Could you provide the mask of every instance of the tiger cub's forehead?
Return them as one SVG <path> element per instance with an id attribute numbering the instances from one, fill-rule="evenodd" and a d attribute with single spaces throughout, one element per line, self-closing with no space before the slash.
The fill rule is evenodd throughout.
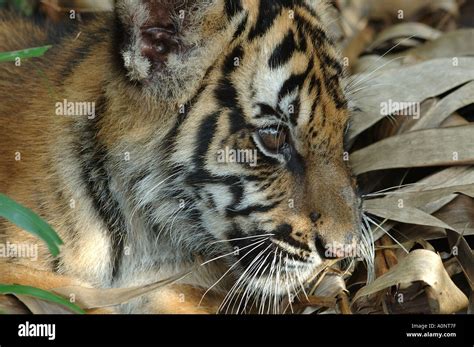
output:
<path id="1" fill-rule="evenodd" d="M 328 77 L 336 81 L 340 78 L 341 70 L 337 56 L 330 40 L 316 17 L 312 7 L 306 5 L 306 1 L 277 1 L 273 3 L 269 1 L 254 1 L 247 3 L 250 7 L 247 23 L 247 31 L 240 41 L 240 46 L 234 49 L 228 61 L 238 66 L 230 72 L 231 81 L 238 90 L 244 105 L 244 112 L 248 121 L 258 127 L 273 125 L 279 122 L 283 122 L 292 127 L 304 126 L 315 119 L 310 115 L 315 112 L 316 104 L 321 92 L 321 79 Z M 339 94 L 334 89 L 333 94 Z"/>

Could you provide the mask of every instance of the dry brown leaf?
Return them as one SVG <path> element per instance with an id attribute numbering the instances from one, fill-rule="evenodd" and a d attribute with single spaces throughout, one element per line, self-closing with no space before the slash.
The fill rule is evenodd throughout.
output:
<path id="1" fill-rule="evenodd" d="M 474 198 L 474 184 L 466 184 L 464 185 L 456 185 L 440 188 L 420 190 L 415 192 L 411 191 L 399 191 L 386 193 L 386 196 L 382 198 L 377 198 L 364 201 L 364 207 L 368 209 L 382 207 L 380 208 L 397 209 L 403 208 L 406 206 L 421 208 L 428 206 L 431 207 L 430 203 L 443 200 L 443 198 L 450 197 L 454 194 L 460 193 Z M 428 209 L 430 213 L 434 212 L 439 208 L 435 203 L 436 209 Z M 453 200 L 454 199 L 450 199 L 449 202 Z"/>
<path id="2" fill-rule="evenodd" d="M 442 32 L 424 24 L 415 22 L 410 22 L 408 23 L 403 23 L 396 25 L 392 26 L 385 30 L 380 33 L 367 49 L 369 51 L 376 48 L 386 42 L 396 39 L 402 38 L 413 37 L 420 38 L 426 40 L 432 40 L 436 39 L 442 35 Z"/>
<path id="3" fill-rule="evenodd" d="M 415 282 L 421 281 L 432 289 L 431 294 L 436 300 L 434 309 L 434 313 L 439 313 L 443 314 L 454 313 L 466 308 L 468 305 L 468 299 L 464 294 L 452 281 L 445 269 L 440 257 L 436 253 L 426 250 L 415 250 L 410 253 L 388 272 L 375 280 L 375 281 L 359 290 L 354 297 L 353 304 L 360 298 L 376 293 L 391 287 L 403 284 L 408 285 Z"/>
<path id="4" fill-rule="evenodd" d="M 474 183 L 468 185 L 454 186 L 416 192 L 399 192 L 391 193 L 383 198 L 372 199 L 364 201 L 363 205 L 364 211 L 380 217 L 404 223 L 436 227 L 444 229 L 448 229 L 457 230 L 454 226 L 448 224 L 436 216 L 429 215 L 455 199 L 457 195 L 454 193 L 461 193 L 471 197 L 474 196 Z"/>
<path id="5" fill-rule="evenodd" d="M 445 268 L 450 277 L 451 277 L 458 274 L 463 272 L 461 265 L 459 263 L 458 259 L 454 257 L 453 257 L 444 262 L 444 264 Z"/>
<path id="6" fill-rule="evenodd" d="M 338 0 L 340 11 L 340 26 L 346 38 L 350 39 L 354 37 L 367 26 L 368 20 L 369 20 L 370 4 L 365 1 L 353 0 Z"/>
<path id="7" fill-rule="evenodd" d="M 354 109 L 349 137 L 349 140 L 353 140 L 364 131 L 387 116 L 382 112 L 382 105 L 390 100 L 394 102 L 401 102 L 420 103 L 425 100 L 444 93 L 458 86 L 474 80 L 474 58 L 468 57 L 460 57 L 455 60 L 448 58 L 436 59 L 405 67 L 383 71 L 376 71 L 383 65 L 374 65 L 371 72 L 351 76 L 346 82 L 349 96 L 354 105 Z M 400 111 L 398 107 L 394 107 L 393 112 Z"/>
<path id="8" fill-rule="evenodd" d="M 470 167 L 450 167 L 427 177 L 421 180 L 415 184 L 397 189 L 396 196 L 407 198 L 411 195 L 420 196 L 426 191 L 435 191 L 438 195 L 430 198 L 435 199 L 433 203 L 429 203 L 425 205 L 415 203 L 415 206 L 427 213 L 434 213 L 436 217 L 447 223 L 449 225 L 457 229 L 459 221 L 464 219 L 444 219 L 442 214 L 440 217 L 435 212 L 439 210 L 459 197 L 455 194 L 448 195 L 452 192 L 462 190 L 461 186 L 465 186 L 468 190 L 474 183 L 474 168 Z M 427 239 L 446 237 L 445 228 L 427 228 L 420 226 L 416 226 L 416 228 L 412 228 L 412 234 L 410 231 L 403 235 L 408 240 L 417 240 L 423 237 Z M 383 224 L 383 229 L 376 227 L 372 230 L 374 235 L 375 242 L 386 233 L 385 232 L 391 230 L 396 223 L 392 221 L 385 221 Z M 364 200 L 364 209 L 370 209 L 371 205 L 370 200 Z M 396 205 L 393 201 L 388 208 L 391 209 L 396 206 L 398 209 L 398 198 Z M 463 223 L 464 230 L 469 234 L 469 229 L 465 229 L 466 223 Z M 443 188 L 448 188 L 448 191 L 442 191 Z M 411 193 L 404 197 L 403 193 Z M 449 187 L 457 187 L 450 190 Z M 442 195 L 447 195 L 444 199 Z M 431 200 L 425 198 L 424 201 Z"/>
<path id="9" fill-rule="evenodd" d="M 11 295 L 0 295 L 0 314 L 30 314 L 31 312 L 23 305 L 19 299 Z"/>
<path id="10" fill-rule="evenodd" d="M 437 211 L 432 215 L 446 223 L 464 235 L 474 235 L 474 199 L 462 195 L 458 196 L 451 202 L 438 211 Z M 446 230 L 443 228 L 418 226 L 412 225 L 407 225 L 397 229 L 399 234 L 409 240 L 416 240 L 420 238 L 427 240 L 446 238 Z"/>
<path id="11" fill-rule="evenodd" d="M 474 235 L 474 199 L 463 195 L 459 195 L 451 202 L 438 211 L 434 212 L 434 216 L 444 221 L 465 235 Z"/>
<path id="12" fill-rule="evenodd" d="M 336 307 L 336 299 L 331 297 L 308 296 L 308 298 L 304 298 L 299 302 L 295 304 L 294 303 L 294 308 L 297 309 L 304 309 L 308 307 L 312 308 L 317 307 L 325 307 L 333 309 Z"/>
<path id="13" fill-rule="evenodd" d="M 470 123 L 470 122 L 465 119 L 465 118 L 461 116 L 456 113 L 452 114 L 454 115 L 449 116 L 446 120 L 442 122 L 440 126 L 443 127 L 449 127 L 466 125 Z"/>
<path id="14" fill-rule="evenodd" d="M 367 26 L 356 35 L 352 39 L 345 43 L 343 52 L 343 56 L 346 58 L 348 63 L 351 70 L 354 71 L 358 65 L 358 56 L 363 53 L 367 46 L 372 40 L 375 34 L 375 30 L 369 26 Z"/>
<path id="15" fill-rule="evenodd" d="M 414 184 L 398 189 L 398 192 L 418 192 L 427 190 L 431 190 L 456 186 L 461 186 L 474 184 L 474 168 L 469 166 L 459 166 L 457 167 L 450 167 L 442 170 L 424 178 Z"/>
<path id="16" fill-rule="evenodd" d="M 461 29 L 447 33 L 432 41 L 425 43 L 402 54 L 406 54 L 417 57 L 419 59 L 424 60 L 457 56 L 455 57 L 468 56 L 472 56 L 474 53 L 474 29 Z M 395 55 L 392 58 L 399 56 Z"/>
<path id="17" fill-rule="evenodd" d="M 440 126 L 452 113 L 470 104 L 474 103 L 474 82 L 470 82 L 444 98 L 437 103 L 423 116 L 414 125 L 411 129 L 411 131 L 416 131 L 416 130 L 432 128 Z"/>
<path id="18" fill-rule="evenodd" d="M 374 54 L 361 57 L 352 67 L 353 73 L 361 73 L 372 70 L 376 67 L 380 67 L 380 70 L 385 70 L 399 68 L 404 65 L 410 65 L 424 61 L 440 58 L 464 57 L 474 55 L 474 29 L 461 29 L 455 31 L 449 32 L 431 41 L 424 43 L 417 42 L 415 47 L 403 51 L 399 53 L 393 54 L 390 50 L 393 46 L 401 47 L 408 46 L 409 41 L 407 38 L 413 35 L 418 35 L 414 32 L 403 39 L 399 40 L 386 50 L 388 54 L 382 57 Z M 376 37 L 379 45 L 384 42 L 382 38 Z"/>
<path id="19" fill-rule="evenodd" d="M 304 313 L 307 314 L 313 313 L 319 309 L 328 307 L 332 309 L 329 311 L 324 311 L 327 313 L 336 313 L 336 297 L 342 292 L 346 292 L 346 285 L 343 277 L 341 274 L 334 272 L 327 272 L 320 281 L 314 289 L 309 291 L 308 294 L 310 298 L 313 296 L 323 298 L 332 298 L 335 300 L 327 303 L 331 303 L 335 304 L 331 306 L 327 305 L 312 305 L 311 307 L 307 307 Z"/>
<path id="20" fill-rule="evenodd" d="M 437 218 L 419 209 L 412 207 L 407 206 L 407 207 L 397 209 L 391 208 L 386 208 L 378 207 L 370 208 L 367 212 L 382 218 L 391 219 L 389 220 L 405 223 L 428 226 L 433 226 L 441 228 L 449 229 L 453 229 L 453 228 Z"/>
<path id="21" fill-rule="evenodd" d="M 372 171 L 385 169 L 419 167 L 474 164 L 474 152 L 472 148 L 472 140 L 474 137 L 474 124 L 470 124 L 465 126 L 447 128 L 423 130 L 421 131 L 402 134 L 385 139 L 351 154 L 351 163 L 354 173 L 358 175 Z"/>
<path id="22" fill-rule="evenodd" d="M 148 285 L 126 288 L 90 288 L 75 286 L 65 287 L 52 289 L 53 292 L 64 297 L 74 297 L 75 303 L 83 309 L 89 309 L 100 308 L 119 305 L 168 285 L 176 282 L 188 275 L 192 271 L 188 271 Z"/>
<path id="23" fill-rule="evenodd" d="M 472 251 L 469 245 L 463 236 L 448 230 L 447 229 L 448 240 L 453 253 L 459 261 L 459 265 L 460 264 L 472 290 L 474 290 L 474 256 Z"/>
<path id="24" fill-rule="evenodd" d="M 407 61 L 408 56 L 393 58 L 389 55 L 385 56 L 382 56 L 374 54 L 368 54 L 360 58 L 353 64 L 352 68 L 352 72 L 357 75 L 360 75 L 361 79 L 365 78 L 369 79 L 370 76 L 368 76 L 372 71 L 376 70 L 379 72 L 394 69 L 398 69 L 405 65 L 411 61 Z M 373 92 L 372 87 L 367 85 L 366 87 L 368 90 Z M 364 93 L 360 93 L 361 96 L 360 97 L 365 97 Z M 355 96 L 359 97 L 358 92 Z M 416 61 L 415 64 L 420 62 Z"/>
<path id="25" fill-rule="evenodd" d="M 415 0 L 417 1 L 409 0 L 386 0 L 382 1 L 378 0 L 370 0 L 371 6 L 371 18 L 395 21 L 399 20 L 400 10 L 403 10 L 403 18 L 409 18 L 413 16 L 423 9 L 427 9 L 430 11 L 434 11 L 440 9 L 456 14 L 458 7 L 456 0 Z M 368 1 L 366 0 L 356 0 L 359 1 Z"/>
<path id="26" fill-rule="evenodd" d="M 47 301 L 43 300 L 31 296 L 15 294 L 13 295 L 18 298 L 30 311 L 33 314 L 76 314 L 75 312 L 62 305 Z"/>
<path id="27" fill-rule="evenodd" d="M 74 303 L 91 313 L 101 314 L 108 313 L 114 313 L 115 310 L 104 308 L 122 304 L 130 300 L 173 283 L 186 276 L 189 272 L 180 274 L 151 284 L 129 288 L 115 288 L 103 289 L 86 287 L 81 283 L 73 279 L 64 276 L 60 276 L 43 271 L 30 269 L 21 265 L 3 264 L 0 263 L 0 283 L 17 284 L 32 286 L 54 292 L 63 297 L 70 299 L 74 298 Z M 19 295 L 18 299 L 22 301 L 24 305 L 28 307 L 31 313 L 50 313 L 61 314 L 69 312 L 53 303 L 34 298 Z M 65 286 L 54 289 L 51 288 L 51 283 Z M 0 310 L 3 306 L 0 300 Z M 11 300 L 9 309 L 13 309 L 11 304 Z M 0 295 L 0 299 L 4 297 Z"/>

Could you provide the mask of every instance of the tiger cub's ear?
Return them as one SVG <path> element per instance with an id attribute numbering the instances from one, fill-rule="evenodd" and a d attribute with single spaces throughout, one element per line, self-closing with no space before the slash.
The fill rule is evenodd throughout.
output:
<path id="1" fill-rule="evenodd" d="M 116 13 L 122 27 L 123 35 L 121 45 L 121 52 L 125 66 L 128 71 L 128 76 L 131 80 L 144 82 L 153 80 L 155 76 L 163 70 L 167 60 L 171 54 L 179 54 L 186 49 L 186 44 L 182 41 L 184 24 L 187 16 L 191 16 L 198 0 L 175 1 L 171 0 L 116 0 Z"/>

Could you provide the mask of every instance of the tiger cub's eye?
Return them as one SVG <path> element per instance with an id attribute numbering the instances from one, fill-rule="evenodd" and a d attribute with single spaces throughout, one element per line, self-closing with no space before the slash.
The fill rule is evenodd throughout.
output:
<path id="1" fill-rule="evenodd" d="M 258 132 L 261 142 L 267 151 L 274 153 L 279 153 L 283 148 L 287 146 L 287 130 L 283 128 L 266 128 L 264 129 L 260 129 Z"/>

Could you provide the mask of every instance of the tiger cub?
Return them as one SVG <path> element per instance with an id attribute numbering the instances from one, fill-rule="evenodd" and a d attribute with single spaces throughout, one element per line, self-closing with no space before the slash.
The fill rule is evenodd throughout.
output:
<path id="1" fill-rule="evenodd" d="M 333 249 L 353 247 L 360 241 L 360 200 L 344 155 L 344 135 L 348 125 L 348 106 L 339 82 L 343 72 L 335 47 L 325 27 L 325 2 L 312 0 L 186 0 L 116 0 L 114 13 L 103 15 L 58 39 L 48 28 L 5 14 L 0 23 L 0 51 L 10 51 L 54 43 L 43 58 L 0 64 L 0 191 L 35 211 L 58 232 L 65 243 L 58 258 L 52 258 L 43 243 L 4 220 L 0 220 L 0 243 L 39 244 L 38 261 L 18 256 L 0 260 L 12 283 L 26 283 L 51 288 L 63 285 L 64 278 L 93 287 L 130 287 L 150 283 L 193 269 L 177 283 L 120 306 L 120 313 L 202 313 L 222 311 L 245 312 L 244 303 L 254 302 L 253 312 L 278 313 L 280 297 L 299 294 L 303 285 L 336 257 L 346 256 Z"/>

